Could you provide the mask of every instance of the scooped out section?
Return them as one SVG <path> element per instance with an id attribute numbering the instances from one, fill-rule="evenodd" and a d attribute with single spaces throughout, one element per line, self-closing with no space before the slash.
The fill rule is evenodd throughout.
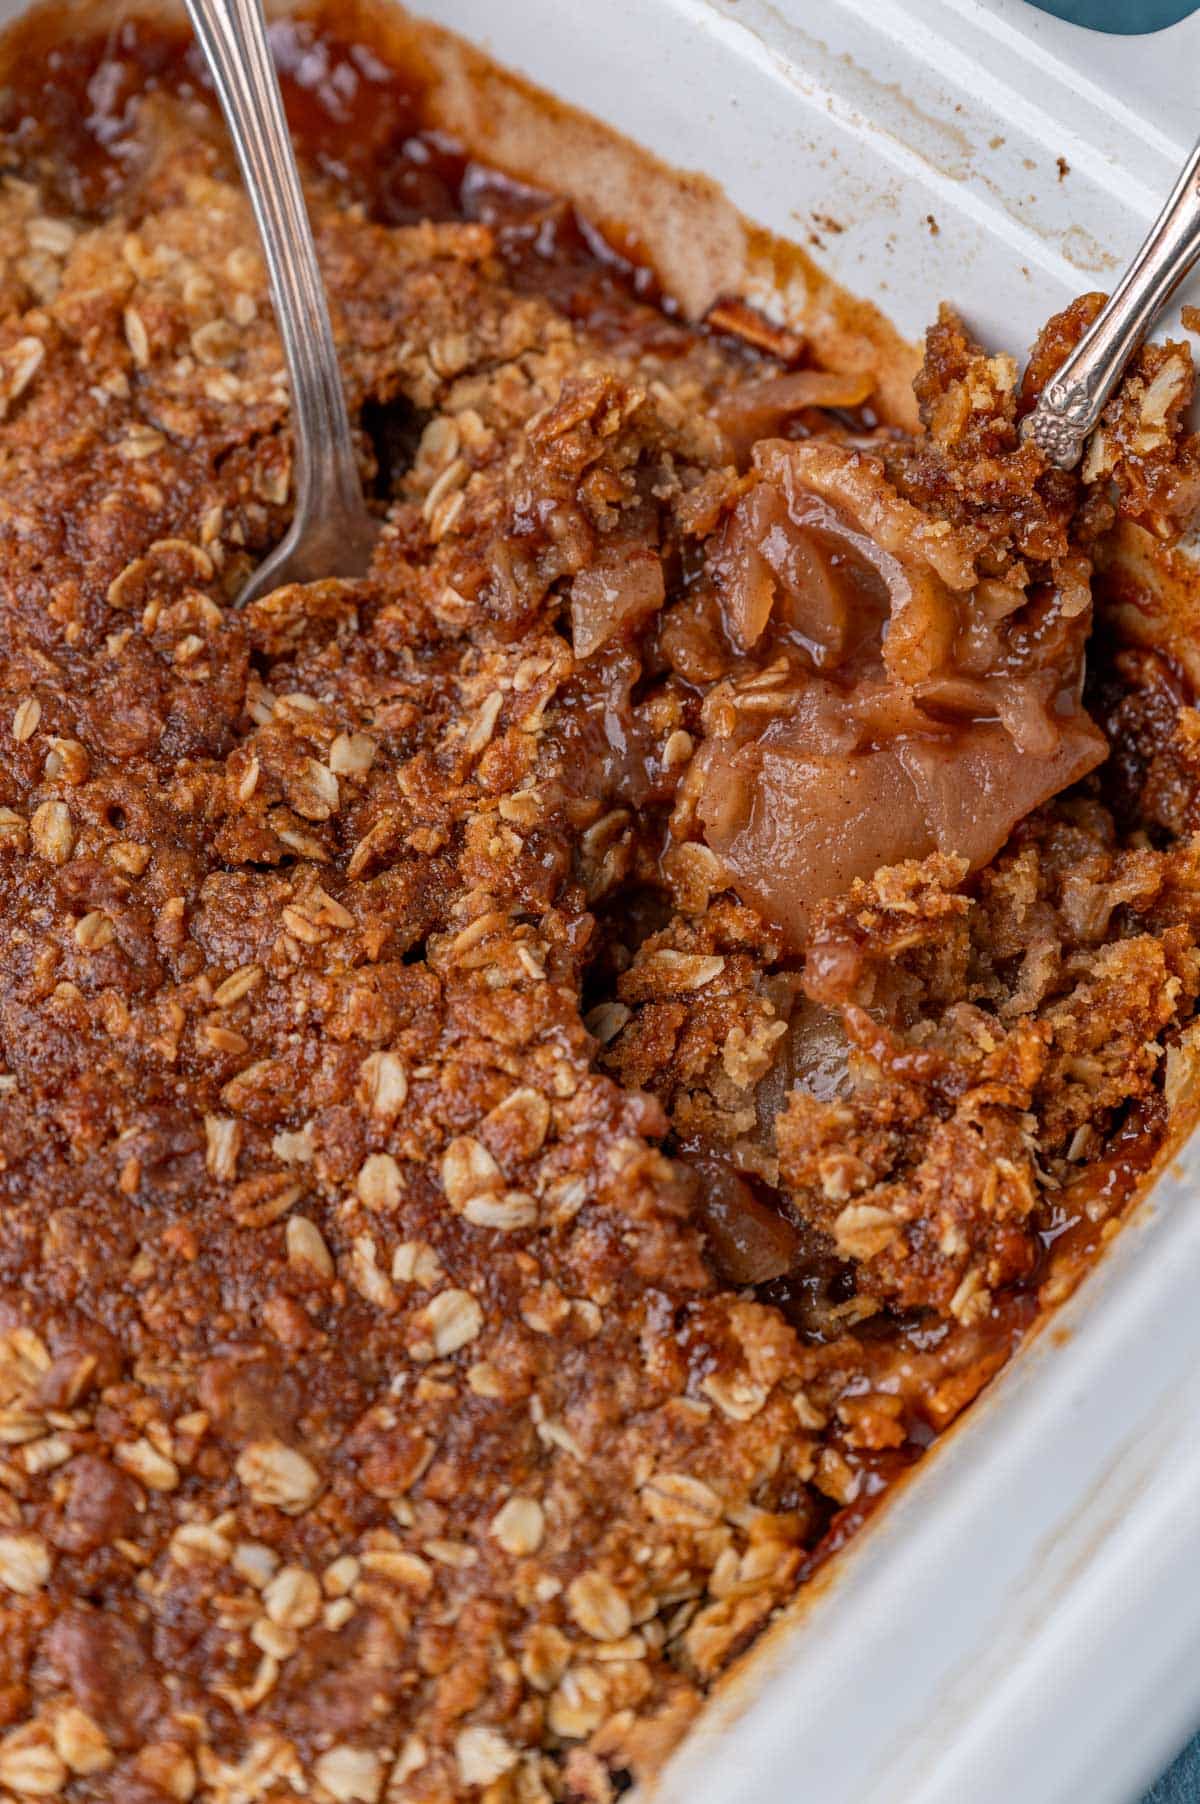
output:
<path id="1" fill-rule="evenodd" d="M 1081 705 L 1084 653 L 1090 617 L 1086 593 L 1022 587 L 981 574 L 971 534 L 924 515 L 890 484 L 879 460 L 849 445 L 773 440 L 757 445 L 747 486 L 708 544 L 708 571 L 735 664 L 703 700 L 704 731 L 688 784 L 703 837 L 726 867 L 732 887 L 800 946 L 815 907 L 882 866 L 942 851 L 979 868 L 996 854 L 1020 819 L 1102 762 L 1108 745 Z"/>

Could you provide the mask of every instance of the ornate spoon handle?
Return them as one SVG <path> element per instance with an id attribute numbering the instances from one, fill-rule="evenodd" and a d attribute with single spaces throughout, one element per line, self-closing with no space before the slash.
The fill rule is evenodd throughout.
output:
<path id="1" fill-rule="evenodd" d="M 1066 470 L 1075 466 L 1127 363 L 1174 291 L 1200 256 L 1200 143 L 1191 154 L 1162 212 L 1102 311 L 1044 391 L 1022 426 L 1023 435 L 1034 440 L 1053 463 Z"/>
<path id="2" fill-rule="evenodd" d="M 246 584 L 238 605 L 287 582 L 365 573 L 379 531 L 364 502 L 324 288 L 259 0 L 187 0 L 187 11 L 212 74 L 256 218 L 290 382 L 294 414 L 296 509 L 287 537 Z"/>

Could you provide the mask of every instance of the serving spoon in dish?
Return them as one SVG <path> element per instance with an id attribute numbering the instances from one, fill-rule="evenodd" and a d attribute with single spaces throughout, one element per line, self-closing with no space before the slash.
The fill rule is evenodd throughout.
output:
<path id="1" fill-rule="evenodd" d="M 1200 146 L 1198 142 L 1152 228 L 1102 310 L 1050 382 L 1022 424 L 1022 436 L 1033 440 L 1052 463 L 1065 470 L 1075 467 L 1129 361 L 1174 292 L 1200 257 Z"/>
<path id="2" fill-rule="evenodd" d="M 286 536 L 243 586 L 236 600 L 238 607 L 285 584 L 366 574 L 381 525 L 366 509 L 327 302 L 260 0 L 186 0 L 188 14 L 212 76 L 252 205 L 262 245 L 291 388 L 294 430 L 295 512 Z"/>

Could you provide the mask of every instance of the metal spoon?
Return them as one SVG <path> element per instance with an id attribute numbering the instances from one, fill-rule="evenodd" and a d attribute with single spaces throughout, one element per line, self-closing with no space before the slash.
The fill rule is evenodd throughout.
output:
<path id="1" fill-rule="evenodd" d="M 1165 206 L 1103 309 L 1022 422 L 1022 436 L 1033 439 L 1051 462 L 1065 469 L 1073 468 L 1082 455 L 1087 437 L 1094 429 L 1129 360 L 1180 283 L 1200 257 L 1200 143 L 1191 154 Z"/>
<path id="2" fill-rule="evenodd" d="M 295 513 L 287 536 L 247 582 L 237 598 L 239 606 L 289 582 L 306 582 L 333 575 L 356 576 L 366 573 L 381 525 L 368 513 L 362 491 L 325 293 L 259 0 L 187 0 L 187 11 L 211 72 L 251 201 L 262 244 L 290 382 L 294 417 Z"/>

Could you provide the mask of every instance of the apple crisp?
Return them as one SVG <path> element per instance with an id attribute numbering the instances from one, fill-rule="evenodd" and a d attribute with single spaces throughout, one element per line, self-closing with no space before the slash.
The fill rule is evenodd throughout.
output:
<path id="1" fill-rule="evenodd" d="M 1182 424 L 1194 373 L 1181 345 L 1143 350 L 1077 476 L 1048 468 L 1017 424 L 1095 310 L 1087 296 L 1049 324 L 1023 376 L 942 312 L 917 383 L 921 430 L 888 423 L 870 375 L 818 367 L 809 344 L 735 300 L 693 324 L 572 207 L 482 166 L 422 122 L 419 87 L 369 49 L 294 22 L 275 31 L 367 480 L 386 527 L 369 578 L 285 588 L 238 611 L 232 597 L 290 518 L 288 390 L 252 220 L 192 50 L 163 27 L 24 35 L 0 108 L 0 1796 L 98 1804 L 609 1800 L 658 1767 L 722 1672 L 979 1391 L 1111 1234 L 1163 1141 L 1200 987 L 1200 730 L 1185 659 L 1124 630 L 1144 601 L 1128 549 L 1173 543 L 1200 500 L 1200 452 Z"/>

